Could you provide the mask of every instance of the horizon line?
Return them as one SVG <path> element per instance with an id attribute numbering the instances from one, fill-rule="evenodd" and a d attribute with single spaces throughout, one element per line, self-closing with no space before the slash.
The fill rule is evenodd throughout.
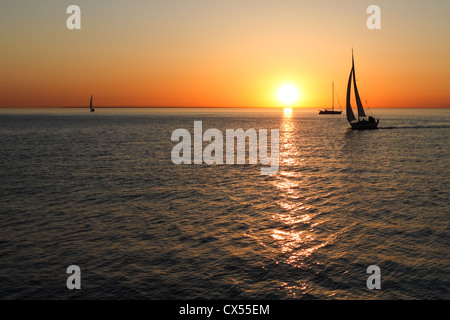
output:
<path id="1" fill-rule="evenodd" d="M 282 109 L 286 108 L 299 109 L 313 109 L 324 108 L 323 106 L 319 107 L 306 107 L 284 106 L 263 107 L 235 106 L 212 106 L 214 107 L 208 106 L 93 106 L 100 109 L 115 108 L 206 108 L 215 109 L 213 108 L 221 109 L 228 108 L 243 109 L 247 108 L 254 109 L 265 109 L 263 108 L 272 109 Z M 0 106 L 0 109 L 16 109 L 39 108 L 71 108 L 80 109 L 89 108 L 89 106 L 13 106 L 15 107 L 7 106 Z M 428 107 L 420 106 L 407 106 L 385 107 L 369 107 L 369 109 L 445 109 L 450 108 L 450 104 L 449 106 L 432 106 Z M 345 108 L 342 108 L 344 112 Z"/>

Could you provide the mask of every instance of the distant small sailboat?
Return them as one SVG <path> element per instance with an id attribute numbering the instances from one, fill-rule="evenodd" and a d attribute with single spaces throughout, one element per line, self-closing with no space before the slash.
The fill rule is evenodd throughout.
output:
<path id="1" fill-rule="evenodd" d="M 371 116 L 366 116 L 364 109 L 362 105 L 359 93 L 357 88 L 356 81 L 353 50 L 352 51 L 352 67 L 348 81 L 346 103 L 346 113 L 347 119 L 350 124 L 352 129 L 362 130 L 365 129 L 376 129 L 379 123 L 379 119 L 376 119 Z M 357 105 L 358 115 L 358 119 L 356 119 L 351 106 L 351 90 L 352 78 L 353 80 L 354 88 Z"/>
<path id="2" fill-rule="evenodd" d="M 95 109 L 93 107 L 93 95 L 91 95 L 90 104 L 90 112 L 95 112 Z"/>
<path id="3" fill-rule="evenodd" d="M 341 114 L 342 112 L 343 111 L 334 110 L 334 97 L 335 93 L 334 86 L 334 82 L 332 82 L 332 110 L 326 110 L 328 109 L 321 110 L 320 109 L 319 114 Z"/>

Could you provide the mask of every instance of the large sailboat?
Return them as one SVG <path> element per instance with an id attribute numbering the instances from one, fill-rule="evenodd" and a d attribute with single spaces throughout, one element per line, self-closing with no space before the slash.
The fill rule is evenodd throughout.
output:
<path id="1" fill-rule="evenodd" d="M 326 109 L 322 110 L 319 111 L 319 114 L 341 114 L 342 112 L 343 111 L 334 110 L 334 97 L 335 93 L 334 86 L 334 82 L 332 82 L 332 109 L 330 110 Z"/>
<path id="2" fill-rule="evenodd" d="M 93 107 L 93 95 L 91 95 L 90 104 L 90 112 L 95 112 L 95 109 Z"/>
<path id="3" fill-rule="evenodd" d="M 352 67 L 348 81 L 346 103 L 346 113 L 347 119 L 350 124 L 352 129 L 362 130 L 363 129 L 376 129 L 379 123 L 379 119 L 376 119 L 371 116 L 366 116 L 364 109 L 362 105 L 359 93 L 357 88 L 356 81 L 355 71 L 353 49 L 352 52 Z M 352 79 L 353 81 L 358 113 L 358 118 L 356 118 L 353 112 L 351 105 L 351 89 Z"/>

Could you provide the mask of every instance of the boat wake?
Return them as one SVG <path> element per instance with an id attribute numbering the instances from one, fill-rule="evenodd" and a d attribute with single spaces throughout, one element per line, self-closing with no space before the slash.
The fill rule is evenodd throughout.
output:
<path id="1" fill-rule="evenodd" d="M 377 128 L 380 129 L 384 129 L 388 130 L 393 129 L 446 129 L 446 128 L 450 129 L 450 125 L 432 125 L 428 126 L 424 125 L 418 125 L 416 126 L 397 126 L 381 127 Z"/>

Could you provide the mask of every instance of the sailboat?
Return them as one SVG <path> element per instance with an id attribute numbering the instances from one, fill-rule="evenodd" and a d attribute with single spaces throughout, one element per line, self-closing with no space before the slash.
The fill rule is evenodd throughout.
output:
<path id="1" fill-rule="evenodd" d="M 376 129 L 379 123 L 379 119 L 376 119 L 371 116 L 366 116 L 364 109 L 362 105 L 359 93 L 357 88 L 356 81 L 355 71 L 353 49 L 352 52 L 352 67 L 348 81 L 346 103 L 346 113 L 347 119 L 350 124 L 352 129 L 362 130 L 365 129 Z M 351 89 L 352 79 L 353 81 L 358 113 L 358 118 L 356 119 L 351 106 Z"/>
<path id="2" fill-rule="evenodd" d="M 340 114 L 343 112 L 341 111 L 334 110 L 334 97 L 335 93 L 334 86 L 334 82 L 332 82 L 332 110 L 326 110 L 328 109 L 321 110 L 320 109 L 319 114 Z"/>
<path id="3" fill-rule="evenodd" d="M 90 112 L 95 112 L 95 109 L 93 107 L 93 97 L 91 94 L 90 105 Z"/>

